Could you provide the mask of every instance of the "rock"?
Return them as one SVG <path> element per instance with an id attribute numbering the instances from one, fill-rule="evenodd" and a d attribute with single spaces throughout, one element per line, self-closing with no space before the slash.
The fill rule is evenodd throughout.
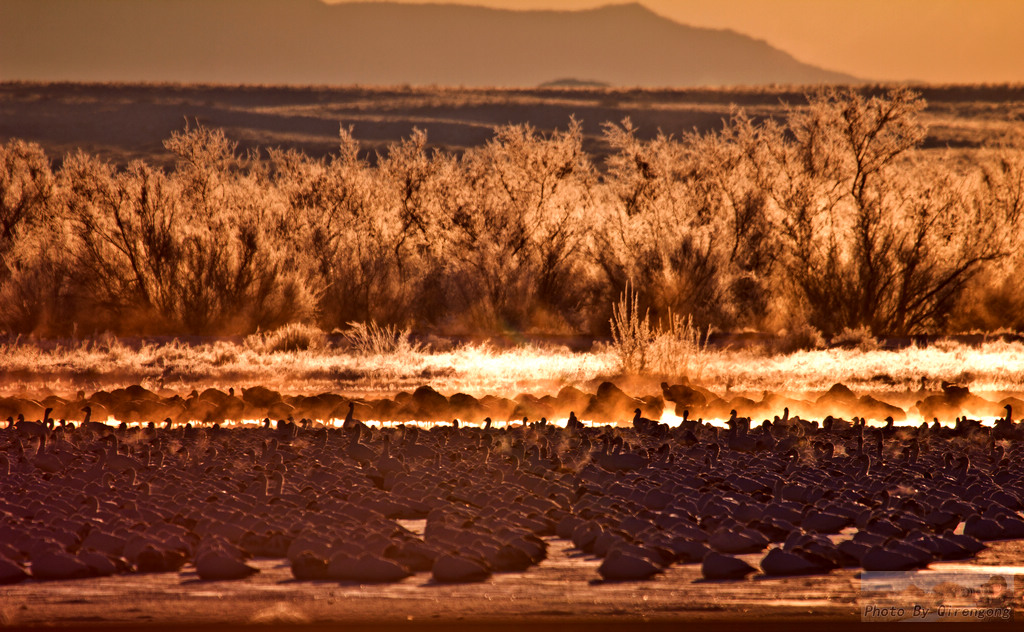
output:
<path id="1" fill-rule="evenodd" d="M 762 551 L 769 543 L 764 535 L 756 531 L 748 529 L 741 531 L 736 531 L 731 528 L 721 528 L 711 535 L 708 540 L 710 547 L 720 552 L 733 554 L 738 553 L 753 553 Z"/>
<path id="2" fill-rule="evenodd" d="M 818 398 L 817 403 L 820 406 L 855 406 L 858 402 L 858 398 L 854 392 L 842 383 L 836 383 L 824 394 Z"/>
<path id="3" fill-rule="evenodd" d="M 784 576 L 821 573 L 824 569 L 817 564 L 797 554 L 777 548 L 772 548 L 759 565 L 767 576 Z"/>
<path id="4" fill-rule="evenodd" d="M 91 577 L 93 574 L 88 565 L 76 556 L 63 552 L 47 551 L 32 555 L 31 561 L 31 573 L 33 578 L 39 580 L 60 580 L 75 579 Z"/>
<path id="5" fill-rule="evenodd" d="M 384 552 L 385 557 L 394 561 L 413 572 L 423 572 L 430 571 L 438 554 L 434 549 L 419 541 L 407 541 L 396 545 L 389 546 Z"/>
<path id="6" fill-rule="evenodd" d="M 433 580 L 440 583 L 456 583 L 484 581 L 491 576 L 491 571 L 480 562 L 457 554 L 444 554 L 435 561 L 432 571 Z"/>
<path id="7" fill-rule="evenodd" d="M 976 539 L 982 542 L 1005 539 L 1005 532 L 1002 526 L 994 520 L 981 517 L 977 515 L 972 515 L 966 519 L 963 534 Z"/>
<path id="8" fill-rule="evenodd" d="M 675 555 L 678 561 L 682 563 L 694 563 L 702 561 L 710 550 L 706 544 L 684 537 L 673 537 L 669 544 L 671 550 Z"/>
<path id="9" fill-rule="evenodd" d="M 570 386 L 564 386 L 556 395 L 558 413 L 568 416 L 568 411 L 580 412 L 586 409 L 591 396 L 577 388 Z M 1020 410 L 1024 410 L 1023 406 Z"/>
<path id="10" fill-rule="evenodd" d="M 3 556 L 0 556 L 0 585 L 7 585 L 21 582 L 29 578 L 29 574 L 19 565 Z"/>
<path id="11" fill-rule="evenodd" d="M 111 576 L 119 572 L 118 565 L 109 557 L 102 553 L 92 551 L 79 553 L 78 558 L 87 565 L 91 572 L 91 576 L 98 577 L 104 577 Z"/>
<path id="12" fill-rule="evenodd" d="M 431 421 L 447 420 L 450 415 L 448 399 L 429 386 L 419 386 L 413 393 L 411 400 L 411 409 L 417 419 Z"/>
<path id="13" fill-rule="evenodd" d="M 644 407 L 644 402 L 638 399 L 629 396 L 611 382 L 603 382 L 598 388 L 596 393 L 590 400 L 582 415 L 586 419 L 593 419 L 600 423 L 616 422 L 631 418 L 635 409 Z"/>
<path id="14" fill-rule="evenodd" d="M 256 386 L 242 390 L 242 400 L 248 405 L 254 408 L 261 409 L 267 409 L 283 401 L 282 394 L 262 386 Z"/>
<path id="15" fill-rule="evenodd" d="M 707 397 L 701 392 L 686 384 L 669 385 L 666 381 L 661 383 L 662 395 L 665 401 L 677 404 L 675 410 L 677 415 L 681 415 L 684 410 L 700 408 L 707 404 Z"/>
<path id="16" fill-rule="evenodd" d="M 294 557 L 291 561 L 291 568 L 293 576 L 297 579 L 303 581 L 324 580 L 328 579 L 328 563 L 310 551 L 306 550 Z"/>
<path id="17" fill-rule="evenodd" d="M 369 553 L 364 553 L 354 560 L 354 564 L 349 569 L 351 578 L 356 581 L 368 583 L 384 583 L 397 582 L 413 574 L 410 570 L 394 561 L 376 556 Z"/>
<path id="18" fill-rule="evenodd" d="M 476 421 L 484 415 L 481 415 L 482 408 L 477 399 L 467 394 L 461 393 L 454 393 L 448 400 L 449 412 L 449 416 L 470 421 Z"/>
<path id="19" fill-rule="evenodd" d="M 722 554 L 711 550 L 704 558 L 702 565 L 702 576 L 709 580 L 735 580 L 742 579 L 757 570 L 744 561 L 731 556 Z"/>
<path id="20" fill-rule="evenodd" d="M 923 566 L 919 561 L 909 556 L 899 552 L 888 550 L 880 546 L 875 546 L 870 548 L 867 552 L 861 559 L 861 564 L 866 571 L 898 571 L 911 570 Z"/>
<path id="21" fill-rule="evenodd" d="M 195 564 L 197 573 L 201 579 L 210 581 L 244 579 L 260 571 L 223 551 L 213 550 L 199 556 Z"/>
<path id="22" fill-rule="evenodd" d="M 630 581 L 647 579 L 660 572 L 660 568 L 647 559 L 624 552 L 614 548 L 609 551 L 608 555 L 599 567 L 598 572 L 605 581 Z"/>

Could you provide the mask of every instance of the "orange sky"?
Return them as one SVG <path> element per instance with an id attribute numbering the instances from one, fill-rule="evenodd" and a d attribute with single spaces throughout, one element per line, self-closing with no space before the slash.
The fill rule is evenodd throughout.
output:
<path id="1" fill-rule="evenodd" d="M 808 63 L 870 79 L 968 83 L 991 82 L 1024 82 L 1024 0 L 642 0 L 642 4 L 662 15 L 689 25 L 732 29 L 764 40 Z M 614 3 L 618 0 L 443 0 L 449 2 L 517 9 L 579 9 Z M 404 0 L 420 3 L 438 0 Z"/>

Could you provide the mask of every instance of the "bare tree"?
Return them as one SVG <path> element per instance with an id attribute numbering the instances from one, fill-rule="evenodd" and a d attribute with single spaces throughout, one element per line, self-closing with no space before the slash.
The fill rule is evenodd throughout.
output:
<path id="1" fill-rule="evenodd" d="M 53 178 L 49 164 L 42 150 L 38 145 L 18 140 L 12 140 L 0 147 L 0 265 L 0 279 L 10 274 L 9 259 L 18 231 L 24 226 L 40 220 L 53 193 Z"/>
<path id="2" fill-rule="evenodd" d="M 612 150 L 600 172 L 583 149 L 583 127 L 573 119 L 565 130 L 543 135 L 529 125 L 500 126 L 489 143 L 460 155 L 430 148 L 425 132 L 416 131 L 372 161 L 363 158 L 351 130 L 342 129 L 337 154 L 323 160 L 292 151 L 270 150 L 270 159 L 242 155 L 222 131 L 191 126 L 167 139 L 177 163 L 168 172 L 139 161 L 120 169 L 82 153 L 70 155 L 53 174 L 40 148 L 14 141 L 0 147 L 0 325 L 10 331 L 64 332 L 115 328 L 122 332 L 238 333 L 316 319 L 327 329 L 355 321 L 431 328 L 440 332 L 489 334 L 509 329 L 607 334 L 611 306 L 630 282 L 637 292 L 635 307 L 658 321 L 724 328 L 814 325 L 828 334 L 868 326 L 875 334 L 906 334 L 955 327 L 1019 324 L 1014 271 L 1020 265 L 1024 203 L 1024 144 L 1017 138 L 998 148 L 972 150 L 970 164 L 942 151 L 921 149 L 923 101 L 908 89 L 881 93 L 831 89 L 812 96 L 783 121 L 758 121 L 738 111 L 715 133 L 643 138 L 629 121 L 605 125 L 604 138 Z M 963 297 L 976 296 L 989 306 L 970 313 Z"/>
<path id="3" fill-rule="evenodd" d="M 813 324 L 827 333 L 865 325 L 877 334 L 908 334 L 939 326 L 962 287 L 988 263 L 1008 254 L 1007 230 L 1019 220 L 1019 211 L 999 212 L 964 195 L 964 181 L 921 164 L 915 150 L 926 134 L 919 117 L 925 102 L 912 91 L 900 88 L 881 96 L 868 97 L 855 90 L 827 91 L 810 98 L 808 108 L 791 112 L 787 130 L 765 128 L 765 161 L 760 170 L 762 185 L 778 208 L 777 223 L 789 276 L 807 302 Z"/>
<path id="4" fill-rule="evenodd" d="M 641 141 L 630 121 L 605 126 L 605 138 L 614 151 L 607 163 L 605 211 L 594 237 L 594 257 L 607 279 L 607 291 L 620 291 L 630 279 L 646 298 L 655 315 L 667 318 L 669 313 L 694 315 L 702 324 L 729 327 L 761 324 L 770 296 L 770 278 L 774 262 L 774 247 L 767 198 L 759 188 L 755 173 L 759 163 L 750 161 L 748 153 L 756 148 L 759 140 L 753 122 L 739 115 L 719 133 L 691 134 L 677 140 L 660 133 L 651 141 Z"/>
<path id="5" fill-rule="evenodd" d="M 451 274 L 462 281 L 454 286 L 460 297 L 460 303 L 474 310 L 481 326 L 510 325 L 515 327 L 548 326 L 561 319 L 563 328 L 580 326 L 579 314 L 587 284 L 581 247 L 586 231 L 588 210 L 592 208 L 590 194 L 594 172 L 582 149 L 582 131 L 579 122 L 571 119 L 568 129 L 544 136 L 524 124 L 497 128 L 494 139 L 482 148 L 466 152 L 457 174 L 466 192 L 460 196 L 445 195 L 443 203 L 447 242 L 444 253 L 456 262 Z"/>

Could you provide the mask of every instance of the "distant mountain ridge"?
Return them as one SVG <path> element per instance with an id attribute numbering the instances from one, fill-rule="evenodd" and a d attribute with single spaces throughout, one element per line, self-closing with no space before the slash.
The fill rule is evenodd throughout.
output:
<path id="1" fill-rule="evenodd" d="M 857 82 L 854 77 L 805 64 L 766 43 L 732 31 L 690 27 L 664 18 L 637 3 L 613 5 L 582 11 L 518 11 L 449 4 L 351 3 L 330 5 L 315 0 L 0 0 L 0 79 L 56 81 L 131 81 L 250 84 L 314 84 L 530 86 L 571 78 L 620 86 L 665 87 L 840 83 Z"/>

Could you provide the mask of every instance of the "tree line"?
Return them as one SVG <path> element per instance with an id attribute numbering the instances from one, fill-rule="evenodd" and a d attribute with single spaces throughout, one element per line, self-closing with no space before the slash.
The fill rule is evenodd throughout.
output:
<path id="1" fill-rule="evenodd" d="M 542 135 L 526 124 L 499 127 L 489 142 L 458 155 L 428 147 L 426 132 L 416 131 L 371 161 L 361 156 L 351 129 L 341 129 L 338 150 L 322 160 L 277 148 L 243 155 L 221 130 L 190 126 L 164 141 L 176 164 L 166 171 L 140 160 L 118 169 L 84 152 L 68 154 L 55 166 L 38 146 L 15 139 L 0 146 L 0 330 L 44 336 L 81 335 L 108 331 L 120 334 L 244 334 L 304 321 L 329 331 L 357 321 L 390 324 L 443 335 L 490 335 L 509 331 L 607 336 L 613 304 L 629 284 L 655 320 L 683 316 L 706 328 L 779 332 L 811 327 L 830 337 L 845 329 L 867 328 L 876 336 L 1024 327 L 1024 305 L 1019 278 L 1024 200 L 1024 143 L 1018 139 L 970 152 L 922 150 L 924 100 L 909 89 L 897 88 L 876 97 L 836 88 L 810 95 L 808 105 L 789 109 L 785 120 L 756 120 L 738 110 L 719 131 L 642 139 L 629 119 L 603 125 L 610 154 L 599 163 L 583 150 L 581 125 L 572 119 L 564 130 Z"/>

